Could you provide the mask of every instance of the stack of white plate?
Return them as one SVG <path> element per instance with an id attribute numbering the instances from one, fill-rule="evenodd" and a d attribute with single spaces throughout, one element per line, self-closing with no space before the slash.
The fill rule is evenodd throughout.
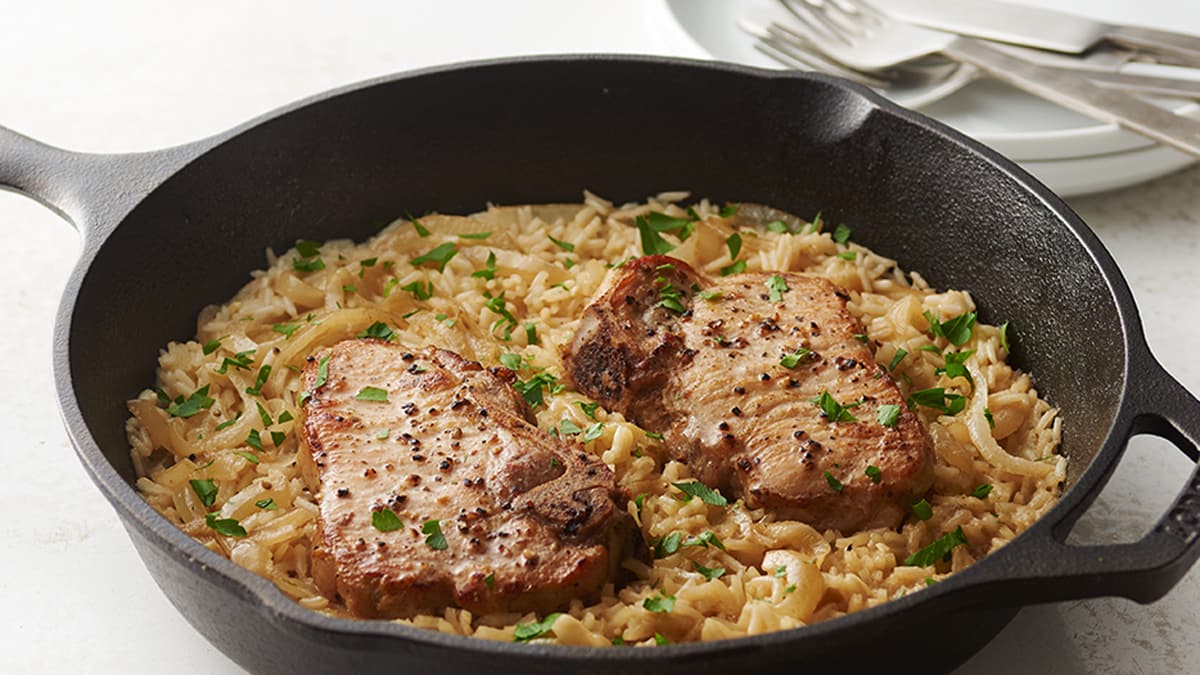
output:
<path id="1" fill-rule="evenodd" d="M 917 109 L 971 136 L 1016 161 L 1058 193 L 1067 196 L 1104 191 L 1149 180 L 1192 164 L 1197 158 L 1159 146 L 1141 136 L 1090 119 L 991 80 L 978 80 L 942 99 Z M 737 17 L 747 8 L 770 0 L 659 0 L 651 18 L 669 50 L 678 55 L 722 60 L 769 68 L 782 67 L 754 49 L 752 38 L 737 29 Z M 1138 24 L 1200 34 L 1200 5 L 1194 0 L 1024 0 L 1028 4 L 1073 12 L 1106 21 Z M 1160 103 L 1182 114 L 1200 118 L 1200 105 L 1192 101 L 1166 101 Z M 884 92 L 902 105 L 911 105 L 929 93 L 918 90 Z M 1153 73 L 1157 66 L 1137 64 L 1131 68 Z"/>

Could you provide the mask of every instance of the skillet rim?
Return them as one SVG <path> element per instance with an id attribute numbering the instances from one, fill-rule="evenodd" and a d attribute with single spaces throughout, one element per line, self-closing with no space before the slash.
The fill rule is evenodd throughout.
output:
<path id="1" fill-rule="evenodd" d="M 95 236 L 86 236 L 81 256 L 64 289 L 54 328 L 54 369 L 61 416 L 79 460 L 128 528 L 136 526 L 147 541 L 200 577 L 247 601 L 286 631 L 333 642 L 349 637 L 379 639 L 474 652 L 476 656 L 512 656 L 575 660 L 655 661 L 685 655 L 694 657 L 755 649 L 769 649 L 799 642 L 811 642 L 864 625 L 881 627 L 887 617 L 929 610 L 942 602 L 947 610 L 982 604 L 968 589 L 982 590 L 989 582 L 986 572 L 1015 562 L 1023 543 L 1033 543 L 1035 535 L 1046 536 L 1098 493 L 1122 453 L 1125 439 L 1114 431 L 1129 426 L 1131 366 L 1137 356 L 1152 359 L 1142 333 L 1141 323 L 1131 292 L 1114 259 L 1092 231 L 1064 201 L 1013 162 L 979 142 L 917 112 L 905 109 L 865 87 L 829 75 L 762 69 L 738 64 L 664 56 L 616 54 L 562 54 L 475 60 L 396 73 L 345 85 L 289 103 L 212 137 L 162 152 L 194 152 L 110 223 L 97 223 Z M 70 363 L 70 332 L 78 293 L 95 257 L 110 234 L 126 220 L 147 197 L 200 157 L 274 119 L 349 93 L 443 73 L 552 64 L 592 63 L 596 62 L 724 72 L 741 77 L 777 81 L 813 81 L 832 86 L 863 100 L 870 108 L 868 115 L 883 114 L 917 127 L 981 159 L 1034 198 L 1072 234 L 1094 264 L 1116 309 L 1122 333 L 1122 377 L 1118 404 L 1103 441 L 1091 462 L 1049 511 L 1007 545 L 933 587 L 865 610 L 806 626 L 732 639 L 667 645 L 653 649 L 620 649 L 543 644 L 510 643 L 447 634 L 383 620 L 342 619 L 304 608 L 266 579 L 211 551 L 163 518 L 119 475 L 91 435 L 75 396 Z"/>

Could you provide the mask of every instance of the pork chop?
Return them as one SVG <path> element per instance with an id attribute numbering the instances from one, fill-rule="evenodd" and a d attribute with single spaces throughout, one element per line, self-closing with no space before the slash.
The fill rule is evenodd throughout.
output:
<path id="1" fill-rule="evenodd" d="M 397 345 L 374 339 L 345 340 L 310 358 L 303 372 L 304 391 L 312 393 L 302 407 L 303 443 L 301 470 L 319 503 L 320 515 L 312 544 L 313 578 L 327 596 L 340 596 L 351 613 L 364 618 L 397 618 L 457 606 L 479 613 L 502 611 L 551 611 L 574 599 L 596 595 L 620 557 L 615 526 L 624 516 L 615 503 L 617 491 L 612 470 L 577 444 L 551 437 L 538 429 L 524 399 L 512 388 L 513 372 L 503 368 L 488 370 L 449 351 L 430 348 L 412 353 Z"/>
<path id="2" fill-rule="evenodd" d="M 651 256 L 633 260 L 614 272 L 586 312 L 563 360 L 577 389 L 648 430 L 662 434 L 668 447 L 706 484 L 743 498 L 750 508 L 767 508 L 778 516 L 845 532 L 900 523 L 912 501 L 928 489 L 933 480 L 931 443 L 917 416 L 906 407 L 899 389 L 862 339 L 863 327 L 846 309 L 847 295 L 824 278 L 796 273 L 748 273 L 708 280 L 679 259 Z"/>

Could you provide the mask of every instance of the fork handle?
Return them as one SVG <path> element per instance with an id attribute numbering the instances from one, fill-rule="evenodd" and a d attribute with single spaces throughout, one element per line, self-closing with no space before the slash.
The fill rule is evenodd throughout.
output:
<path id="1" fill-rule="evenodd" d="M 1112 26 L 1105 36 L 1109 42 L 1138 51 L 1148 52 L 1156 62 L 1167 64 L 1192 67 L 1200 67 L 1200 37 L 1136 26 Z"/>
<path id="2" fill-rule="evenodd" d="M 1114 123 L 1124 128 L 1200 158 L 1200 122 L 1174 113 L 1126 93 L 1092 83 L 1083 74 L 1044 67 L 994 49 L 981 40 L 959 37 L 949 42 L 941 51 L 946 57 L 974 65 L 994 77 L 1035 95 L 1104 122 Z"/>

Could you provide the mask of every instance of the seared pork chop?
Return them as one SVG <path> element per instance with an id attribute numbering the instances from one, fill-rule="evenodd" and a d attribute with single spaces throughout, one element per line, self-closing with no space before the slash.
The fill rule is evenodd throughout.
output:
<path id="1" fill-rule="evenodd" d="M 345 340 L 309 359 L 303 374 L 304 389 L 312 394 L 303 405 L 301 470 L 319 502 L 320 516 L 312 547 L 313 576 L 324 594 L 341 596 L 351 614 L 369 618 L 395 618 L 457 606 L 479 613 L 499 611 L 552 611 L 574 598 L 594 596 L 609 577 L 610 565 L 619 560 L 614 525 L 624 516 L 615 503 L 617 490 L 611 469 L 577 445 L 540 432 L 523 398 L 512 388 L 513 372 L 499 367 L 491 371 L 452 352 L 430 348 L 414 353 L 378 339 Z"/>
<path id="2" fill-rule="evenodd" d="M 898 525 L 912 500 L 927 490 L 933 481 L 931 441 L 886 370 L 877 364 L 868 345 L 856 338 L 864 328 L 846 309 L 846 294 L 824 278 L 794 273 L 747 273 L 709 281 L 680 260 L 661 255 L 634 259 L 615 272 L 587 310 L 563 359 L 577 389 L 650 431 L 663 434 L 664 440 L 704 483 L 743 498 L 750 508 L 766 507 L 779 516 L 845 532 L 872 527 Z M 899 413 L 888 427 L 879 420 L 882 405 L 885 413 Z M 877 476 L 866 475 L 870 465 L 879 468 Z"/>

